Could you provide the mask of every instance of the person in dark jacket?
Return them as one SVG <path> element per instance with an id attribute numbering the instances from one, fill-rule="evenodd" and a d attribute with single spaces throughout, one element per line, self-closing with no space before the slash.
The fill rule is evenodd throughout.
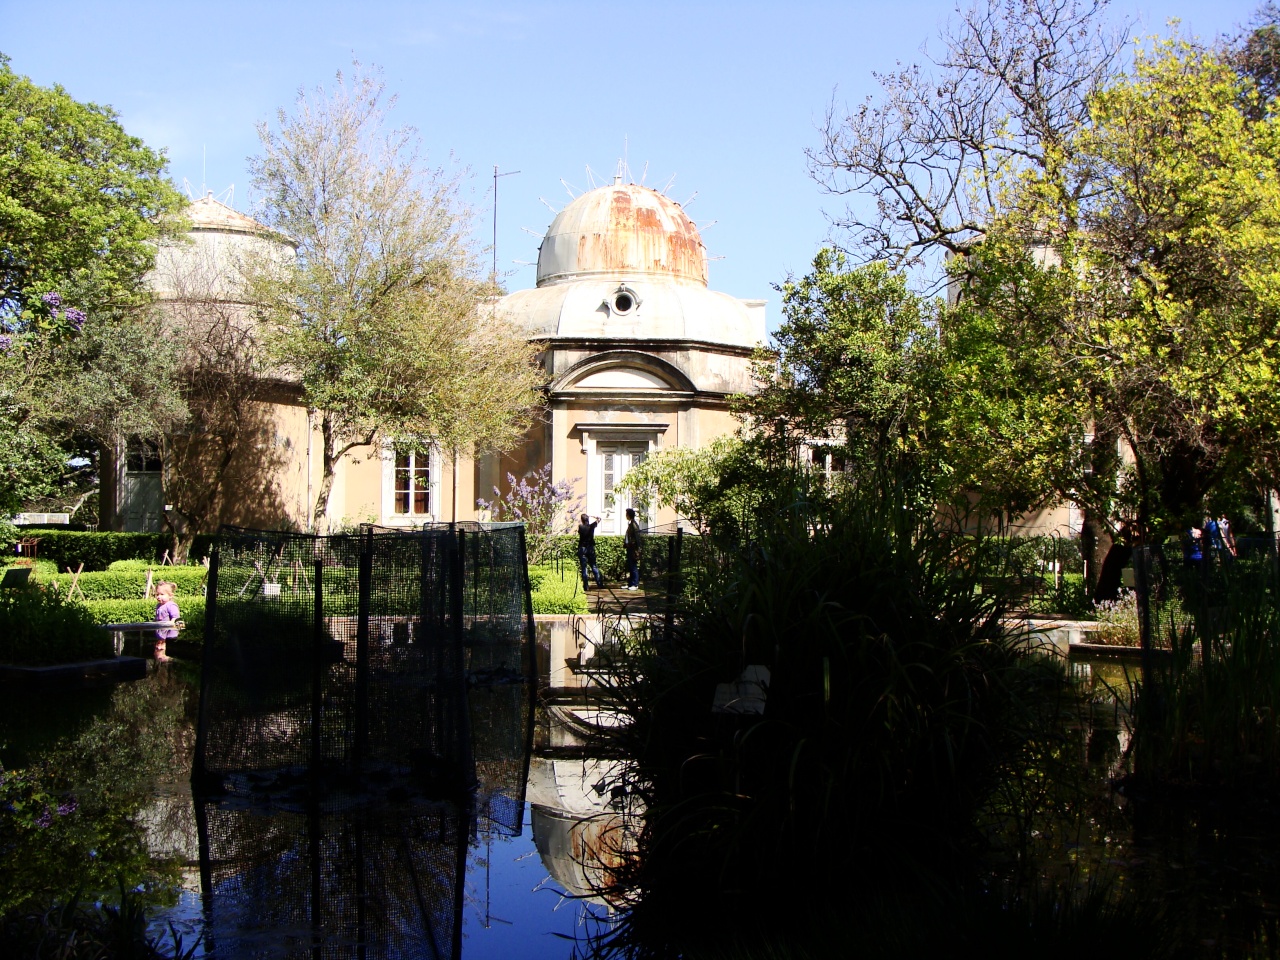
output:
<path id="1" fill-rule="evenodd" d="M 598 589 L 603 587 L 601 574 L 597 564 L 596 548 L 594 538 L 596 528 L 599 522 L 598 516 L 593 522 L 589 515 L 584 513 L 581 517 L 578 529 L 578 559 L 584 590 L 589 589 L 589 574 L 594 575 Z"/>
<path id="2" fill-rule="evenodd" d="M 638 565 L 640 550 L 640 538 L 641 534 L 634 509 L 626 508 L 627 527 L 624 537 L 624 547 L 628 569 L 628 583 L 626 589 L 636 591 L 639 587 L 639 578 Z"/>

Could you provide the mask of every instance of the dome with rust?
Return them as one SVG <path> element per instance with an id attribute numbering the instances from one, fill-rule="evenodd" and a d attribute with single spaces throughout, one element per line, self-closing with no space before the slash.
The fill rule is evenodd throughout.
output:
<path id="1" fill-rule="evenodd" d="M 698 229 L 678 204 L 657 191 L 637 184 L 616 182 L 581 195 L 560 211 L 549 227 L 540 247 L 537 270 L 537 287 L 590 277 L 661 276 L 707 286 L 707 257 Z"/>

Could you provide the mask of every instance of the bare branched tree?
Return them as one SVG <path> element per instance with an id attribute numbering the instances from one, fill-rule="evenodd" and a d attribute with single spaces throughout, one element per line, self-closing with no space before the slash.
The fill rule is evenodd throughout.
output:
<path id="1" fill-rule="evenodd" d="M 275 451 L 271 401 L 275 400 L 273 375 L 254 325 L 253 307 L 243 300 L 242 263 L 215 248 L 198 246 L 163 257 L 165 290 L 160 309 L 167 337 L 177 346 L 179 362 L 174 371 L 189 412 L 187 419 L 164 438 L 165 494 L 172 508 L 164 517 L 174 537 L 174 555 L 178 562 L 185 560 L 196 534 L 216 530 L 221 523 L 244 523 L 254 518 L 243 511 L 250 504 L 262 516 L 283 515 L 276 483 L 281 459 Z M 268 252 L 273 246 L 262 242 L 257 252 Z"/>
<path id="2" fill-rule="evenodd" d="M 1087 178 L 1066 176 L 1071 133 L 1087 119 L 1089 99 L 1116 74 L 1129 30 L 1107 26 L 1100 17 L 1107 0 L 981 0 L 951 23 L 940 37 L 945 53 L 929 62 L 878 75 L 883 94 L 852 109 L 832 103 L 827 113 L 820 146 L 807 152 L 811 174 L 826 192 L 850 199 L 843 210 L 831 215 L 834 226 L 848 233 L 847 247 L 857 261 L 888 260 L 901 265 L 914 265 L 931 252 L 968 253 L 1009 201 L 1009 185 L 1028 169 L 1061 182 L 1064 193 L 1077 199 L 1088 189 Z"/>

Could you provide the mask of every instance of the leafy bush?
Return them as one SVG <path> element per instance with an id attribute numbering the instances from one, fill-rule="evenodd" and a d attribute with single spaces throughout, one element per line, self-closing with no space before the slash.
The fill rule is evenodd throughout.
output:
<path id="1" fill-rule="evenodd" d="M 624 546 L 624 537 L 617 535 L 596 535 L 595 540 L 598 565 L 605 580 L 624 581 L 627 576 L 627 571 Z M 551 556 L 562 560 L 571 566 L 577 566 L 577 538 L 576 533 L 556 538 L 555 548 L 552 552 Z M 646 572 L 642 563 L 641 574 L 643 578 Z"/>
<path id="2" fill-rule="evenodd" d="M 1092 641 L 1104 644 L 1124 646 L 1138 646 L 1140 642 L 1139 613 L 1137 606 L 1137 594 L 1130 590 L 1121 590 L 1117 599 L 1110 601 L 1100 601 L 1095 606 L 1095 613 L 1099 628 L 1089 637 Z"/>
<path id="3" fill-rule="evenodd" d="M 1096 614 L 1082 573 L 1066 573 L 1062 575 L 1060 582 L 1056 582 L 1052 573 L 1045 573 L 1043 576 L 1048 588 L 1035 599 L 1032 609 L 1033 613 L 1076 619 L 1092 619 Z"/>
<path id="4" fill-rule="evenodd" d="M 110 637 L 95 625 L 92 615 L 83 606 L 63 603 L 59 597 L 41 587 L 0 591 L 0 663 L 28 665 L 45 665 L 108 658 L 113 655 Z"/>
<path id="5" fill-rule="evenodd" d="M 1000 573 L 1007 554 L 1000 545 L 939 529 L 933 505 L 906 478 L 886 477 L 844 490 L 825 500 L 795 482 L 791 509 L 757 517 L 751 540 L 702 554 L 703 572 L 685 568 L 693 588 L 682 595 L 673 630 L 629 628 L 626 641 L 639 655 L 622 658 L 602 684 L 604 701 L 627 719 L 600 733 L 604 747 L 636 760 L 608 789 L 642 798 L 646 810 L 635 853 L 608 875 L 623 895 L 642 890 L 624 924 L 658 955 L 693 955 L 726 937 L 785 916 L 789 927 L 820 901 L 859 911 L 869 926 L 880 897 L 895 895 L 914 903 L 922 887 L 957 889 L 987 882 L 1007 848 L 984 862 L 978 851 L 991 850 L 1051 808 L 1043 795 L 1022 787 L 1027 769 L 1056 784 L 1062 736 L 1056 709 L 1071 695 L 1061 666 L 1036 656 L 1003 626 L 1004 597 L 976 586 Z M 748 664 L 768 670 L 761 713 L 719 716 L 710 709 L 717 696 L 747 697 L 732 687 Z"/>
<path id="6" fill-rule="evenodd" d="M 1150 611 L 1153 643 L 1170 648 L 1170 655 L 1156 660 L 1137 688 L 1133 747 L 1135 779 L 1170 789 L 1218 790 L 1233 803 L 1251 795 L 1270 803 L 1280 785 L 1280 613 L 1274 558 L 1264 556 L 1207 569 L 1176 566 L 1161 573 L 1161 564 L 1140 549 L 1134 563 L 1147 563 L 1154 594 Z"/>
<path id="7" fill-rule="evenodd" d="M 586 613 L 588 608 L 585 594 L 581 589 L 578 576 L 574 569 L 566 565 L 560 574 L 551 566 L 530 569 L 530 581 L 532 586 L 536 578 L 537 585 L 532 592 L 533 610 L 535 614 L 563 614 Z"/>

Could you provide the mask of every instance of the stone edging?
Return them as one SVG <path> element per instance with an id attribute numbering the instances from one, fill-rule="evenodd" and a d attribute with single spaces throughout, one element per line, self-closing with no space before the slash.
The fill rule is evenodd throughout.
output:
<path id="1" fill-rule="evenodd" d="M 39 690 L 62 689 L 84 689 L 112 683 L 142 679 L 146 677 L 146 660 L 138 657 L 121 656 L 115 658 L 82 662 L 41 666 L 0 665 L 0 685 L 22 684 L 30 688 Z"/>

